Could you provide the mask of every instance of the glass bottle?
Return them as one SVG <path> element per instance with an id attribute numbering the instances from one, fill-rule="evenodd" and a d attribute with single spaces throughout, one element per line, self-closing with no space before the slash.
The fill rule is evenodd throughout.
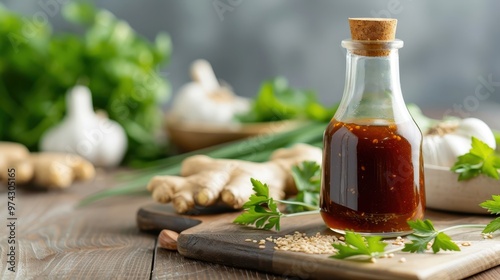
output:
<path id="1" fill-rule="evenodd" d="M 320 201 L 321 215 L 327 226 L 340 233 L 350 230 L 366 235 L 397 236 L 412 233 L 406 221 L 423 218 L 425 202 L 423 163 L 421 148 L 422 134 L 405 106 L 400 86 L 398 51 L 403 45 L 402 40 L 378 41 L 360 41 L 351 39 L 342 41 L 342 46 L 347 49 L 346 79 L 344 92 L 339 108 L 326 129 L 324 139 L 322 186 Z"/>

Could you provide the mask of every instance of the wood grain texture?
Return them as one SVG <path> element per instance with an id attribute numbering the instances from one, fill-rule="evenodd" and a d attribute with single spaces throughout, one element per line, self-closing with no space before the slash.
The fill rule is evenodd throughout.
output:
<path id="1" fill-rule="evenodd" d="M 248 280 L 265 279 L 287 279 L 282 277 L 247 269 L 240 269 L 219 264 L 189 259 L 185 258 L 178 253 L 166 250 L 161 248 L 157 248 L 155 263 L 153 271 L 152 279 L 158 280 L 165 279 L 205 279 L 209 280 L 214 279 L 226 279 L 230 280 L 235 279 L 244 279 Z"/>
<path id="2" fill-rule="evenodd" d="M 139 206 L 150 201 L 147 197 L 124 198 L 112 199 L 85 208 L 74 208 L 84 195 L 110 185 L 109 180 L 97 180 L 89 184 L 77 185 L 64 192 L 29 192 L 18 189 L 16 200 L 16 214 L 18 218 L 16 231 L 17 259 L 17 270 L 15 274 L 7 270 L 6 257 L 7 244 L 5 226 L 1 227 L 0 247 L 2 251 L 0 258 L 1 266 L 0 279 L 115 279 L 119 278 L 136 279 L 149 279 L 155 240 L 154 236 L 140 233 L 135 224 L 134 217 Z M 2 222 L 6 220 L 6 194 L 1 194 L 0 199 L 0 215 Z"/>

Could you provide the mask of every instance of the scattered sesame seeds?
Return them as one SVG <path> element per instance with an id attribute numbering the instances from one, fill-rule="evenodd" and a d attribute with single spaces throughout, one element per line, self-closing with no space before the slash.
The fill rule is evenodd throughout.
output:
<path id="1" fill-rule="evenodd" d="M 319 232 L 312 236 L 308 236 L 304 233 L 296 232 L 292 235 L 286 235 L 283 237 L 279 237 L 274 240 L 275 246 L 274 245 L 275 250 L 298 252 L 301 252 L 309 254 L 332 254 L 336 252 L 335 248 L 330 244 L 334 243 L 339 242 L 335 236 L 331 235 L 321 235 Z"/>
<path id="2" fill-rule="evenodd" d="M 493 235 L 490 233 L 482 233 L 483 239 L 493 239 Z"/>
<path id="3" fill-rule="evenodd" d="M 405 240 L 400 236 L 398 236 L 392 243 L 392 245 L 403 246 L 405 244 Z"/>

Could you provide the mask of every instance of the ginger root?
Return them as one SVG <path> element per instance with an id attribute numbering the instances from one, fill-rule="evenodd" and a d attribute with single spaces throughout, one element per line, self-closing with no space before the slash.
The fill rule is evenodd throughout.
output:
<path id="1" fill-rule="evenodd" d="M 7 142 L 0 142 L 0 182 L 7 182 L 7 169 L 15 168 L 15 180 L 18 185 L 24 185 L 31 184 L 41 188 L 52 189 L 60 189 L 69 187 L 75 181 L 81 181 L 90 179 L 95 176 L 95 170 L 92 164 L 78 155 L 63 153 L 30 153 L 26 147 L 20 144 Z"/>
<path id="2" fill-rule="evenodd" d="M 202 206 L 208 206 L 213 205 L 220 201 L 235 209 L 240 209 L 253 192 L 250 178 L 254 178 L 266 183 L 269 187 L 270 195 L 277 199 L 282 199 L 287 195 L 296 193 L 296 189 L 291 172 L 291 167 L 303 161 L 315 161 L 321 164 L 322 152 L 319 148 L 304 144 L 297 144 L 290 148 L 277 149 L 272 155 L 269 161 L 262 163 L 258 163 L 239 160 L 215 159 L 202 155 L 198 155 L 187 158 L 182 162 L 180 176 L 156 176 L 151 179 L 147 187 L 152 194 L 153 199 L 162 203 L 172 202 L 175 209 L 178 213 L 184 213 L 192 209 L 197 205 Z"/>

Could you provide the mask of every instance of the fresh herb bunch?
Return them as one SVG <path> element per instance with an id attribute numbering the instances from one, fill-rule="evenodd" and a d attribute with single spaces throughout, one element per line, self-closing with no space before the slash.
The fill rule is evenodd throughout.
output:
<path id="1" fill-rule="evenodd" d="M 52 34 L 50 25 L 32 21 L 9 11 L 0 5 L 0 90 L 0 139 L 25 144 L 31 150 L 37 150 L 39 141 L 43 133 L 62 119 L 65 113 L 65 97 L 67 90 L 79 83 L 86 84 L 92 92 L 95 109 L 104 109 L 110 118 L 115 120 L 123 126 L 128 136 L 129 144 L 127 157 L 137 159 L 154 158 L 164 153 L 154 138 L 162 118 L 160 104 L 169 98 L 169 83 L 157 73 L 159 66 L 168 61 L 171 51 L 170 38 L 165 34 L 159 34 L 153 44 L 139 36 L 127 23 L 116 18 L 108 11 L 95 9 L 92 5 L 81 2 L 69 2 L 62 9 L 63 16 L 69 21 L 83 27 L 83 35 L 65 34 Z"/>
<path id="2" fill-rule="evenodd" d="M 334 114 L 339 105 L 335 105 L 330 108 L 324 107 L 317 99 L 315 92 L 308 90 L 295 89 L 290 87 L 287 80 L 283 77 L 277 77 L 273 79 L 263 82 L 249 112 L 237 118 L 242 122 L 264 122 L 294 119 L 305 119 L 328 122 Z"/>
<path id="3" fill-rule="evenodd" d="M 459 157 L 456 163 L 451 168 L 452 171 L 459 174 L 458 180 L 461 181 L 473 178 L 483 174 L 487 176 L 498 180 L 500 177 L 497 169 L 500 169 L 500 157 L 496 155 L 495 150 L 482 141 L 472 136 L 472 146 L 469 152 Z"/>

